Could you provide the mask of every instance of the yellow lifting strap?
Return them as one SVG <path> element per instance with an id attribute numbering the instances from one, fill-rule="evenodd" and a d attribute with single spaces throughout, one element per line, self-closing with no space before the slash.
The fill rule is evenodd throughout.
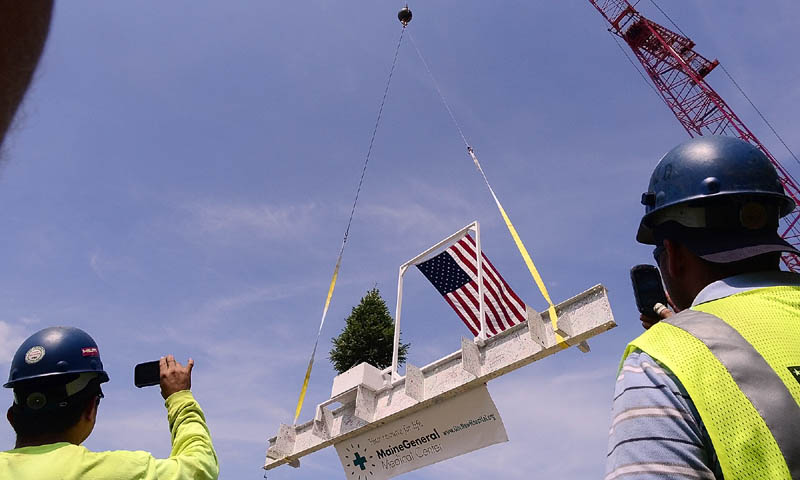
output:
<path id="1" fill-rule="evenodd" d="M 548 310 L 552 327 L 555 332 L 556 342 L 562 349 L 569 347 L 557 330 L 557 317 L 556 310 L 543 281 L 528 252 L 511 221 L 491 186 L 474 152 L 462 130 L 439 85 L 428 63 L 425 59 L 409 31 L 409 38 L 426 70 L 430 77 L 439 97 L 442 102 L 476 166 L 483 178 L 497 206 L 514 241 L 542 295 L 549 305 Z"/>
<path id="2" fill-rule="evenodd" d="M 483 178 L 493 198 L 516 245 L 542 295 L 548 304 L 548 310 L 551 324 L 556 336 L 556 343 L 563 348 L 568 347 L 564 340 L 558 333 L 558 321 L 556 311 L 543 280 L 525 246 L 506 212 L 490 184 L 476 156 L 472 147 L 468 147 L 468 151 L 476 166 Z"/>
<path id="3" fill-rule="evenodd" d="M 342 258 L 343 248 L 339 255 L 330 284 L 323 311 L 316 339 L 308 365 L 296 408 L 293 424 L 296 424 L 301 411 L 309 382 L 316 351 L 321 333 L 329 308 L 331 300 L 335 287 Z"/>
<path id="4" fill-rule="evenodd" d="M 320 323 L 318 332 L 306 372 L 298 401 L 294 418 L 295 426 L 301 411 L 309 382 L 316 351 L 321 333 L 328 311 L 336 283 L 344 251 L 349 235 L 350 229 L 357 205 L 376 136 L 380 123 L 384 107 L 388 94 L 390 85 L 397 62 L 399 50 L 404 36 L 405 28 L 405 23 L 399 37 L 392 64 L 386 84 L 369 144 L 366 157 L 356 191 L 355 197 L 345 231 L 341 247 L 329 287 Z"/>

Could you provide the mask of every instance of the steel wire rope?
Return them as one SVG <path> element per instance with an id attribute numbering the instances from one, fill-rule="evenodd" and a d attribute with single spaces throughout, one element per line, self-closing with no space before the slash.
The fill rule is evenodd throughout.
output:
<path id="1" fill-rule="evenodd" d="M 365 176 L 370 159 L 377 133 L 395 69 L 406 26 L 403 26 L 394 54 L 392 63 L 378 111 L 367 151 L 366 157 L 362 168 L 355 196 L 346 227 L 329 288 L 318 331 L 312 351 L 295 413 L 294 424 L 296 424 L 304 399 L 310 377 L 311 371 L 323 326 L 328 310 L 346 245 Z"/>
<path id="2" fill-rule="evenodd" d="M 368 148 L 366 158 L 362 170 L 353 204 L 347 226 L 344 234 L 342 250 L 343 250 L 348 237 L 352 221 L 363 183 L 364 178 L 369 162 L 374 143 L 379 126 L 385 104 L 396 65 L 399 52 L 402 42 L 406 27 L 403 26 L 396 48 L 392 64 L 386 84 L 376 120 Z"/>
<path id="3" fill-rule="evenodd" d="M 567 345 L 557 331 L 557 312 L 544 283 L 518 233 L 494 191 L 473 149 L 467 140 L 449 105 L 444 96 L 439 85 L 428 64 L 414 40 L 413 36 L 409 31 L 409 38 L 432 81 L 441 100 L 449 114 L 465 145 L 468 153 L 484 181 L 522 257 L 543 297 L 549 305 L 548 311 L 550 320 L 554 330 L 557 344 L 563 347 Z"/>
<path id="4" fill-rule="evenodd" d="M 657 95 L 659 99 L 663 102 L 669 107 L 669 105 L 662 95 L 659 92 L 652 83 L 639 68 L 619 41 L 618 36 L 609 30 L 609 34 L 611 35 L 618 47 L 622 52 L 643 80 L 653 92 Z"/>
<path id="5" fill-rule="evenodd" d="M 413 35 L 409 31 L 409 40 L 414 47 L 429 76 L 431 79 L 440 99 L 447 111 L 465 145 L 469 149 L 471 147 L 464 134 L 463 131 L 451 109 L 442 92 L 438 82 L 432 72 L 427 62 L 421 52 L 414 39 Z"/>
<path id="6" fill-rule="evenodd" d="M 745 92 L 739 84 L 721 62 L 719 65 L 737 89 L 753 108 L 772 132 L 778 139 L 798 164 L 800 166 L 800 160 L 791 149 L 768 120 Z"/>
<path id="7" fill-rule="evenodd" d="M 650 1 L 662 14 L 684 37 L 688 38 L 688 35 L 680 29 L 676 22 L 674 22 L 670 16 L 657 4 L 655 0 L 650 0 Z"/>
<path id="8" fill-rule="evenodd" d="M 740 93 L 747 101 L 766 125 L 794 159 L 799 166 L 800 164 L 800 160 L 788 145 L 747 94 L 722 63 L 718 64 L 730 80 Z M 655 0 L 649 0 L 664 16 L 684 37 L 688 37 L 685 32 L 683 32 L 677 24 L 658 4 Z M 789 172 L 787 173 L 793 181 L 797 182 Z"/>

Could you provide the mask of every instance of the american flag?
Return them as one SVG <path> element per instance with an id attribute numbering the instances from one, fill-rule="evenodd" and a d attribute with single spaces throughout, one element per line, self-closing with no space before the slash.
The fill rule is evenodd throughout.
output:
<path id="1" fill-rule="evenodd" d="M 417 266 L 423 274 L 434 286 L 475 336 L 479 334 L 481 328 L 479 312 L 477 273 L 477 260 L 475 242 L 468 233 L 444 251 Z M 526 305 L 512 290 L 484 254 L 482 254 L 484 308 L 488 338 L 527 319 Z"/>

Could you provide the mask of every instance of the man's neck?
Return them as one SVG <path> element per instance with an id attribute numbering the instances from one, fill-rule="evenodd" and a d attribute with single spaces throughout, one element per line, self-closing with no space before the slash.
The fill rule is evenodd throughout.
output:
<path id="1" fill-rule="evenodd" d="M 760 272 L 750 272 L 733 276 L 727 277 L 709 285 L 698 293 L 691 306 L 697 305 L 754 289 L 775 286 L 800 286 L 800 274 L 777 270 L 768 270 Z"/>
<path id="2" fill-rule="evenodd" d="M 57 434 L 45 434 L 27 437 L 22 437 L 18 436 L 16 440 L 15 448 L 32 447 L 65 442 L 77 445 L 81 442 L 76 442 L 74 438 L 71 438 L 70 431 Z"/>

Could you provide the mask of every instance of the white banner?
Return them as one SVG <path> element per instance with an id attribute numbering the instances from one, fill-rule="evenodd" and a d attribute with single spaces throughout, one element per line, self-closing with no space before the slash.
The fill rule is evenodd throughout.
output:
<path id="1" fill-rule="evenodd" d="M 502 420 L 489 394 L 487 387 L 483 385 L 417 412 L 335 445 L 347 479 L 362 480 L 382 480 L 473 451 L 481 448 L 508 440 Z"/>

